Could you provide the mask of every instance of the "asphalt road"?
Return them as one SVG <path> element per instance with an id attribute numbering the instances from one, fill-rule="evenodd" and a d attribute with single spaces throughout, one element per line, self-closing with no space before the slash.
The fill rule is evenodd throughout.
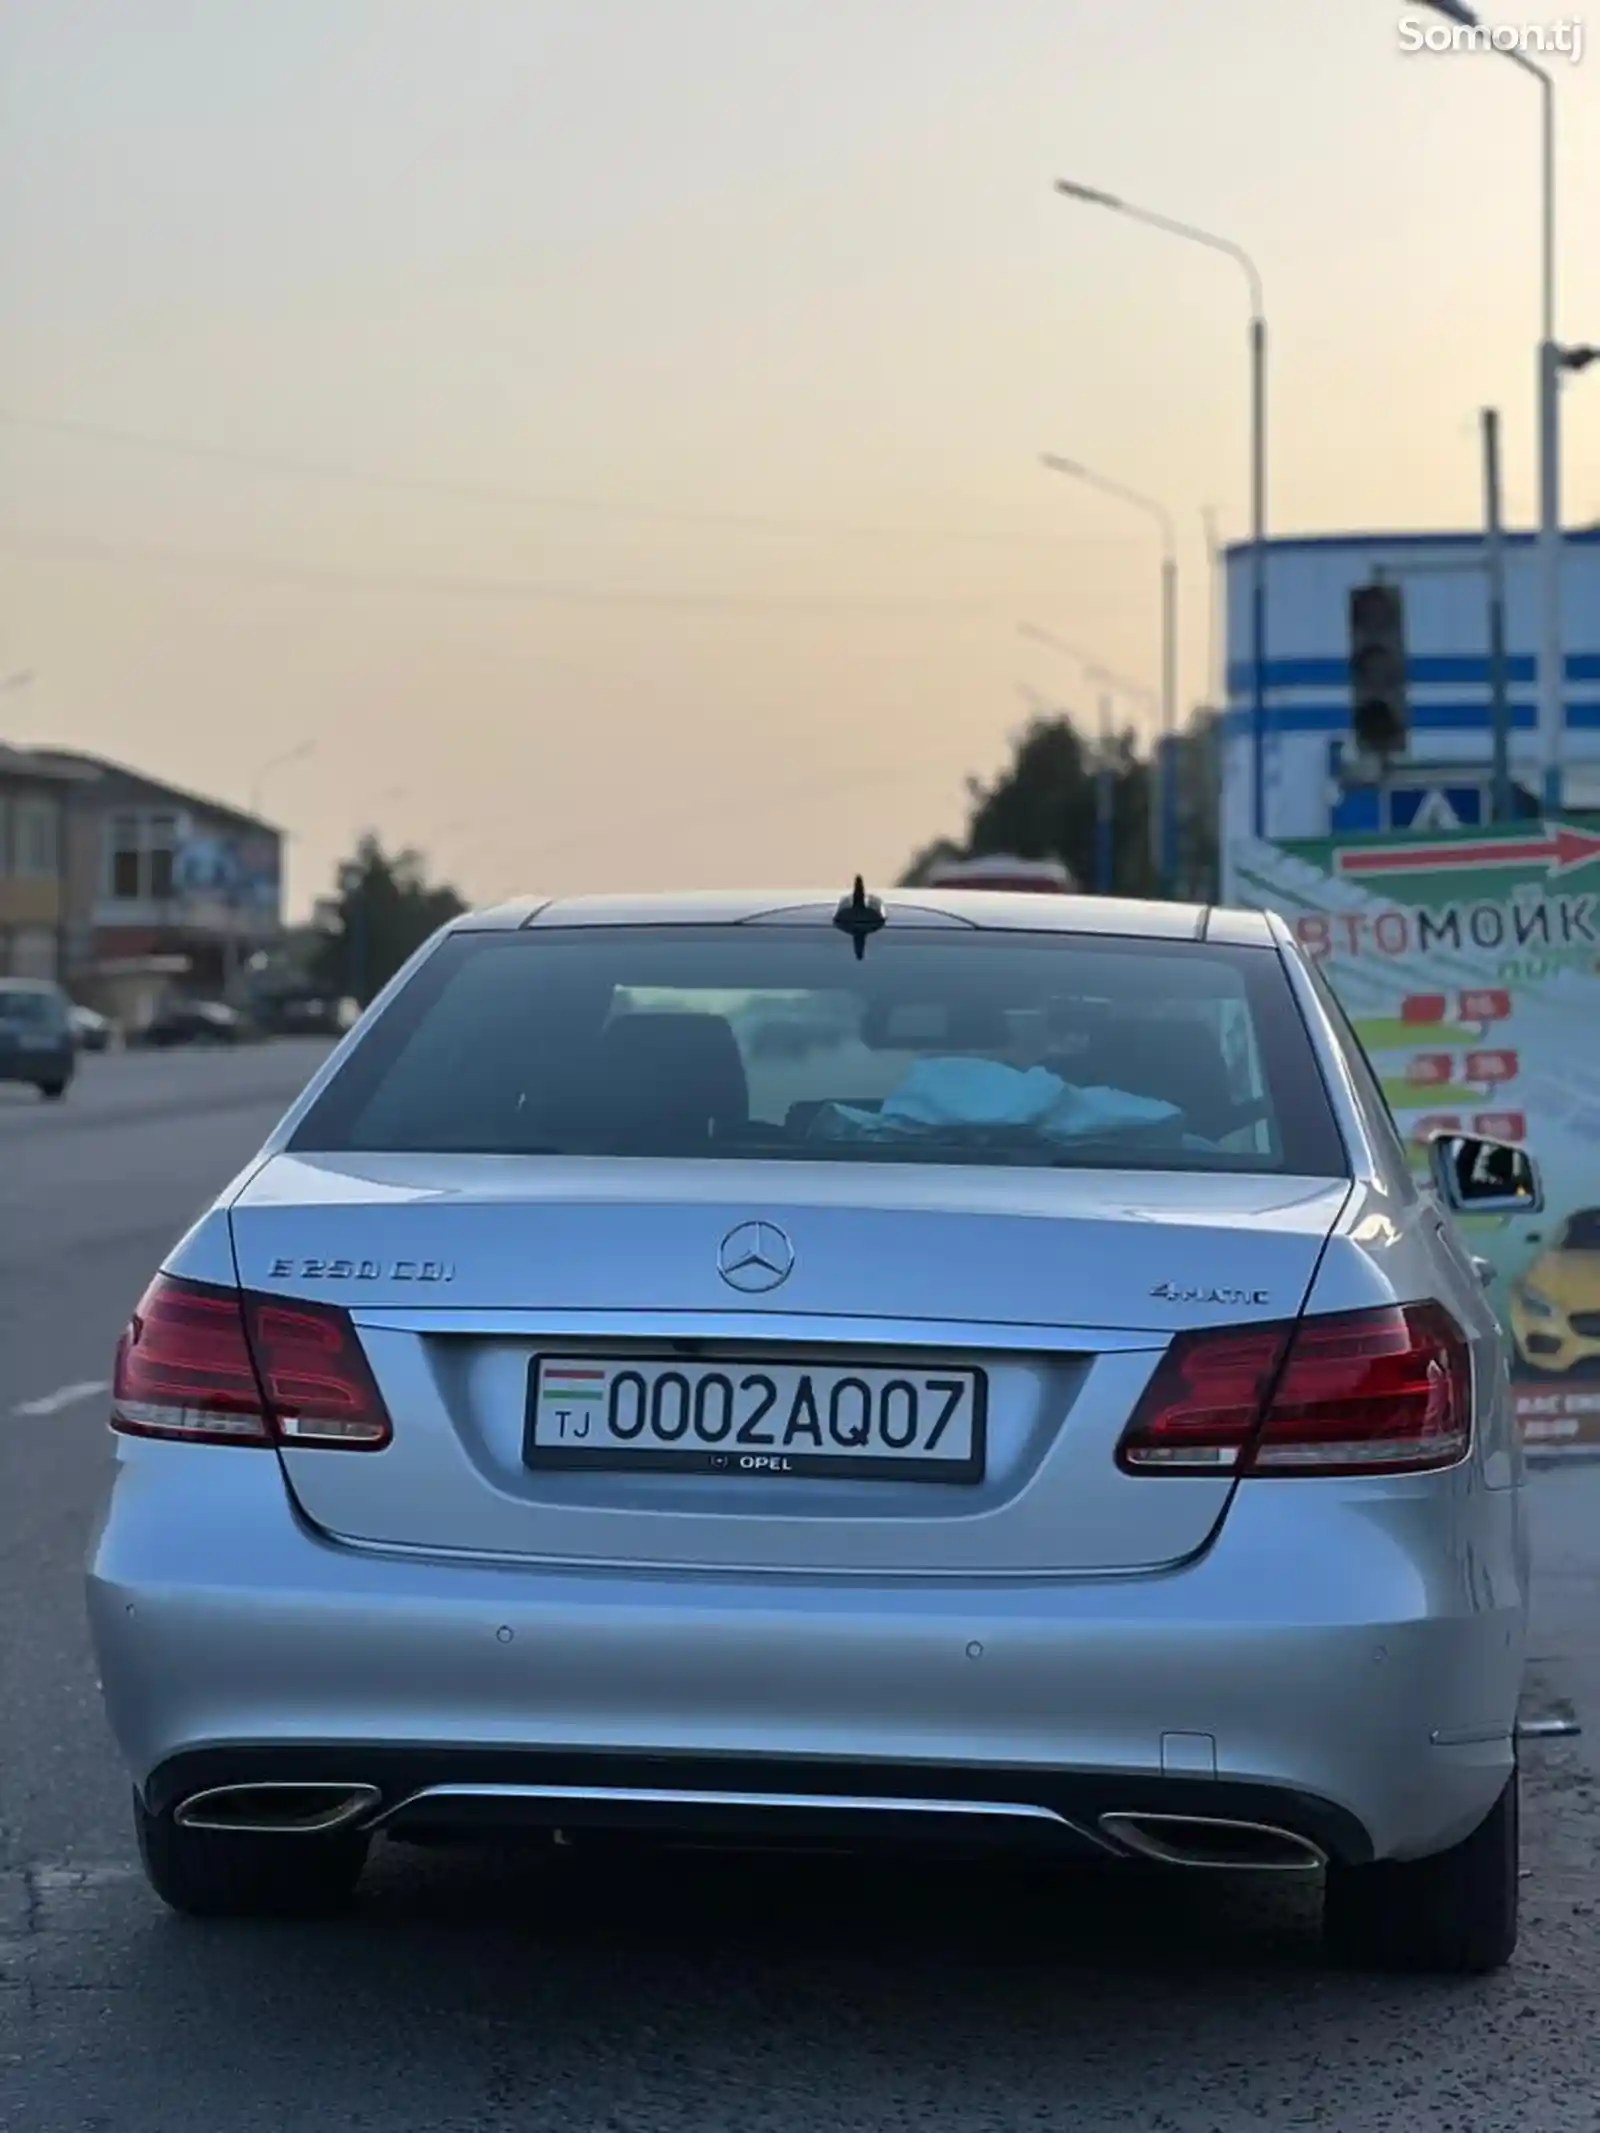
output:
<path id="1" fill-rule="evenodd" d="M 1532 1707 L 1575 1706 L 1589 1735 L 1529 1749 L 1525 1941 L 1510 1973 L 1470 1985 L 1370 1982 L 1321 1969 L 1307 1893 L 1223 1876 L 1070 1884 L 840 1868 L 571 1870 L 519 1859 L 379 1855 L 355 1916 L 325 1927 L 201 1927 L 168 1917 L 146 1892 L 133 1861 L 124 1788 L 99 1712 L 79 1599 L 80 1560 L 108 1461 L 101 1390 L 115 1334 L 164 1245 L 243 1161 L 318 1054 L 287 1046 L 234 1056 L 98 1059 L 60 1110 L 0 1089 L 0 2127 L 7 2133 L 682 2133 L 967 2133 L 1052 2127 L 1182 2133 L 1321 2127 L 1344 2133 L 1595 2132 L 1600 2025 L 1600 1465 L 1545 1471 L 1535 1485 L 1541 1572 Z"/>

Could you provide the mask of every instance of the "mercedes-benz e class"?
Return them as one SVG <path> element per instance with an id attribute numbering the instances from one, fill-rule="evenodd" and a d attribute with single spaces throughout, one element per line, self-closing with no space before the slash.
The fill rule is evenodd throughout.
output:
<path id="1" fill-rule="evenodd" d="M 610 1834 L 693 1843 L 1037 1848 L 1046 1859 L 1320 1874 L 1329 1944 L 1357 1962 L 1469 1972 L 1504 1963 L 1517 1937 L 1517 1715 L 1528 1595 L 1520 1463 L 1499 1333 L 1447 1207 L 1528 1205 L 1539 1189 L 1526 1156 L 1466 1141 L 1438 1145 L 1432 1189 L 1417 1186 L 1375 1083 L 1328 990 L 1277 919 L 1254 913 L 951 889 L 873 897 L 852 894 L 533 901 L 458 920 L 428 946 L 346 1038 L 262 1150 L 156 1271 L 117 1351 L 112 1413 L 119 1463 L 88 1576 L 93 1635 L 151 1882 L 192 1913 L 318 1911 L 350 1896 L 373 1841 Z"/>

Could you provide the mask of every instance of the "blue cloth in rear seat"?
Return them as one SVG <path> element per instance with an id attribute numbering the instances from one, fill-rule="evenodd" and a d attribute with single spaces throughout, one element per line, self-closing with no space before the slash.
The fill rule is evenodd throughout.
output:
<path id="1" fill-rule="evenodd" d="M 1045 1068 L 1018 1069 L 991 1059 L 952 1057 L 920 1059 L 877 1112 L 865 1112 L 840 1103 L 822 1107 L 811 1124 L 813 1137 L 837 1139 L 894 1140 L 937 1129 L 1028 1129 L 1042 1137 L 1067 1143 L 1087 1135 L 1177 1127 L 1183 1115 L 1177 1106 L 1114 1088 L 1073 1086 Z"/>

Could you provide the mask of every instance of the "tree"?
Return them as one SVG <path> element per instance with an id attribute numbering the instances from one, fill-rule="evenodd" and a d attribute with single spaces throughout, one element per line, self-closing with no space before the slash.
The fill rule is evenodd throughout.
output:
<path id="1" fill-rule="evenodd" d="M 964 838 L 940 837 L 925 845 L 908 865 L 901 885 L 918 886 L 940 862 L 1003 853 L 1025 859 L 1058 858 L 1085 889 L 1097 886 L 1096 783 L 1102 769 L 1110 772 L 1113 828 L 1112 892 L 1129 896 L 1155 896 L 1159 891 L 1152 812 L 1157 790 L 1152 764 L 1130 731 L 1091 744 L 1065 714 L 1035 717 L 1013 741 L 1010 763 L 990 782 L 968 779 L 969 817 Z M 1221 721 L 1217 711 L 1201 708 L 1177 740 L 1177 842 L 1176 891 L 1181 896 L 1209 902 L 1217 893 Z"/>
<path id="2" fill-rule="evenodd" d="M 1117 894 L 1154 894 L 1154 865 L 1150 854 L 1150 772 L 1131 733 L 1114 737 L 1104 750 L 1085 741 L 1067 715 L 1036 716 L 1014 740 L 1011 762 L 992 782 L 968 779 L 969 818 L 964 840 L 937 839 L 917 854 L 907 871 L 904 885 L 914 885 L 941 861 L 1002 853 L 1026 859 L 1058 858 L 1081 885 L 1093 886 L 1096 879 L 1096 776 L 1103 766 L 1111 773 L 1114 834 L 1113 888 Z"/>
<path id="3" fill-rule="evenodd" d="M 1181 748 L 1179 765 L 1180 833 L 1183 862 L 1182 893 L 1196 901 L 1213 901 L 1220 893 L 1220 816 L 1222 773 L 1222 721 L 1220 712 L 1204 707 L 1195 712 Z"/>
<path id="4" fill-rule="evenodd" d="M 941 837 L 933 840 L 915 854 L 902 876 L 900 885 L 908 887 L 922 886 L 936 869 L 946 863 L 968 856 L 958 842 L 947 837 Z"/>
<path id="5" fill-rule="evenodd" d="M 427 882 L 423 857 L 410 849 L 387 856 L 375 836 L 364 836 L 354 857 L 339 867 L 335 925 L 326 933 L 319 959 L 319 977 L 329 990 L 367 1005 L 420 946 L 441 927 L 467 908 L 451 886 Z"/>

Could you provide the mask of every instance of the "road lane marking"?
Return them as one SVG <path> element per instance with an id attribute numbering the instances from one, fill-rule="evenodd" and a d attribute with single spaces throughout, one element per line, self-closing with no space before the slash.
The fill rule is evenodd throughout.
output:
<path id="1" fill-rule="evenodd" d="M 18 1417 L 46 1417 L 110 1391 L 109 1381 L 84 1381 L 66 1386 L 40 1398 L 16 1404 L 12 1411 Z"/>
<path id="2" fill-rule="evenodd" d="M 47 1862 L 29 1865 L 23 1869 L 26 1878 L 41 1892 L 74 1892 L 139 1882 L 143 1877 L 140 1867 L 128 1862 L 89 1864 Z"/>

